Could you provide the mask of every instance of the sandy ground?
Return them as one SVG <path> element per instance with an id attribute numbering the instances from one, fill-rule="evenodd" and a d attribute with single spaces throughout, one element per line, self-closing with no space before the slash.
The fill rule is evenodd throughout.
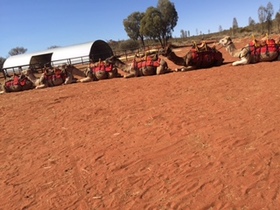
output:
<path id="1" fill-rule="evenodd" d="M 207 210 L 214 209 L 280 209 L 280 91 L 280 62 L 261 63 L 244 66 L 234 67 L 229 63 L 237 59 L 233 59 L 222 49 L 226 65 L 197 71 L 172 73 L 164 75 L 126 79 L 122 78 L 36 90 L 0 95 L 0 119 L 1 129 L 0 152 L 0 210 L 41 210 L 52 209 L 83 210 L 106 209 L 157 209 L 161 210 L 178 209 L 188 210 L 199 209 Z M 178 54 L 186 54 L 183 49 Z M 177 67 L 169 63 L 171 68 Z"/>

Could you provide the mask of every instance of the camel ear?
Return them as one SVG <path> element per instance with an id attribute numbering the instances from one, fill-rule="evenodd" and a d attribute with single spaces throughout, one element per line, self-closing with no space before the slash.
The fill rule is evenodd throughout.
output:
<path id="1" fill-rule="evenodd" d="M 230 43 L 232 40 L 230 36 L 227 36 L 226 38 Z"/>

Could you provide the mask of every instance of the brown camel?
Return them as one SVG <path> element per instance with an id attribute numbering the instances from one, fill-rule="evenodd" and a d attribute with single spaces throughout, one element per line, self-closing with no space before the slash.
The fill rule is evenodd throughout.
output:
<path id="1" fill-rule="evenodd" d="M 34 87 L 32 81 L 27 77 L 23 74 L 19 75 L 15 74 L 13 76 L 5 80 L 4 84 L 1 85 L 2 91 L 1 89 L 0 94 L 12 92 L 16 92 L 33 89 Z"/>
<path id="2" fill-rule="evenodd" d="M 244 47 L 240 49 L 237 49 L 231 38 L 228 36 L 225 37 L 219 41 L 219 45 L 220 44 L 225 47 L 226 51 L 232 56 L 241 59 L 232 63 L 233 66 L 242 65 L 261 62 L 269 61 L 280 60 L 279 52 L 278 47 L 279 47 L 278 43 L 274 40 L 273 39 L 269 39 L 268 36 L 267 36 L 263 38 L 259 41 L 253 38 L 252 42 L 251 42 Z"/>
<path id="3" fill-rule="evenodd" d="M 112 63 L 108 63 L 105 59 L 105 61 L 100 61 L 96 63 L 90 63 L 84 73 L 86 77 L 81 79 L 80 78 L 80 82 L 98 81 L 99 80 L 116 78 L 122 76 L 118 73 L 118 69 Z"/>
<path id="4" fill-rule="evenodd" d="M 56 67 L 52 70 L 45 68 L 44 71 L 39 78 L 36 77 L 30 69 L 22 71 L 23 74 L 32 81 L 36 89 L 39 89 L 49 87 L 58 86 L 64 84 L 69 84 L 77 82 L 73 75 L 73 71 L 77 70 L 74 66 L 65 64 L 60 68 Z"/>
<path id="5" fill-rule="evenodd" d="M 219 51 L 214 47 L 210 47 L 204 42 L 200 45 L 196 45 L 196 43 L 195 42 L 190 50 L 185 56 L 181 57 L 177 56 L 172 50 L 175 46 L 169 45 L 167 47 L 162 53 L 163 56 L 165 56 L 176 65 L 183 66 L 179 69 L 174 70 L 177 71 L 188 71 L 198 69 L 207 68 L 215 66 L 219 66 L 222 65 L 223 61 L 222 53 Z"/>
<path id="6" fill-rule="evenodd" d="M 171 71 L 168 67 L 167 62 L 162 59 L 158 57 L 158 54 L 152 54 L 146 53 L 145 55 L 141 56 L 135 56 L 133 63 L 127 64 L 123 62 L 116 56 L 112 56 L 106 59 L 106 62 L 113 64 L 123 71 L 127 73 L 124 77 L 124 78 L 128 78 L 142 76 L 146 76 L 163 74 L 171 72 Z"/>

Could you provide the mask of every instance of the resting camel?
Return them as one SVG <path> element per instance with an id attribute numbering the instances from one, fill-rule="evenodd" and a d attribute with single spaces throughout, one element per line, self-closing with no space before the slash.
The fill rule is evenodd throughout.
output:
<path id="1" fill-rule="evenodd" d="M 1 85 L 2 91 L 1 89 L 0 94 L 12 92 L 16 92 L 33 89 L 34 87 L 32 81 L 27 77 L 23 74 L 19 75 L 15 74 L 10 78 L 5 80 L 4 84 Z"/>
<path id="2" fill-rule="evenodd" d="M 76 68 L 71 65 L 66 65 L 66 64 L 62 66 L 62 69 L 56 67 L 52 70 L 45 68 L 44 71 L 39 78 L 35 77 L 31 69 L 28 69 L 21 72 L 32 82 L 36 89 L 39 89 L 49 87 L 58 86 L 64 84 L 70 84 L 76 82 L 76 80 L 73 75 L 73 71 Z"/>
<path id="3" fill-rule="evenodd" d="M 267 36 L 263 38 L 259 41 L 253 38 L 253 41 L 244 47 L 240 49 L 237 49 L 231 38 L 228 36 L 226 36 L 219 41 L 219 44 L 223 46 L 230 55 L 237 58 L 241 59 L 232 63 L 233 66 L 242 65 L 261 62 L 269 61 L 280 60 L 278 45 L 273 39 L 269 39 L 268 36 Z"/>
<path id="4" fill-rule="evenodd" d="M 100 61 L 96 63 L 90 63 L 84 73 L 86 77 L 79 80 L 81 82 L 85 82 L 96 81 L 106 79 L 116 78 L 122 76 L 118 73 L 118 69 L 112 64 L 105 61 Z"/>
<path id="5" fill-rule="evenodd" d="M 195 42 L 190 50 L 185 56 L 181 57 L 177 56 L 172 50 L 175 46 L 171 45 L 171 44 L 167 46 L 167 47 L 162 53 L 162 55 L 166 57 L 175 64 L 181 66 L 183 66 L 179 69 L 174 70 L 177 71 L 188 71 L 197 69 L 213 67 L 214 66 L 218 66 L 222 65 L 223 61 L 222 53 L 219 51 L 214 47 L 210 47 L 204 42 L 200 45 L 196 45 L 196 43 Z"/>
<path id="6" fill-rule="evenodd" d="M 171 72 L 171 71 L 168 67 L 167 62 L 162 59 L 158 57 L 158 54 L 154 54 L 150 55 L 149 53 L 144 54 L 146 55 L 136 56 L 135 57 L 133 63 L 127 64 L 123 62 L 116 56 L 112 56 L 106 59 L 106 62 L 110 63 L 116 66 L 123 71 L 127 73 L 124 77 L 125 78 L 137 77 L 142 76 L 146 76 L 163 74 Z"/>

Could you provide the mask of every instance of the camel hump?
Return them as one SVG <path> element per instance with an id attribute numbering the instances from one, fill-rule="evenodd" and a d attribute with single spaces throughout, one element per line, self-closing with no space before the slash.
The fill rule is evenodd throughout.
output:
<path id="1" fill-rule="evenodd" d="M 158 60 L 158 54 L 159 50 L 153 49 L 154 50 L 149 50 L 144 53 L 140 54 L 135 54 L 134 58 L 134 62 L 136 62 L 136 63 L 145 61 L 150 60 L 154 61 Z"/>
<path id="2" fill-rule="evenodd" d="M 274 45 L 276 45 L 276 41 L 274 39 L 260 40 L 255 39 L 251 41 L 249 45 L 252 46 L 257 47 L 255 48 L 263 47 L 269 45 L 269 46 Z"/>
<path id="3" fill-rule="evenodd" d="M 194 49 L 198 52 L 202 52 L 212 50 L 216 48 L 214 47 L 212 48 L 208 46 L 208 44 L 204 41 L 203 41 L 199 44 L 197 44 L 194 40 L 193 43 L 192 49 Z"/>
<path id="4" fill-rule="evenodd" d="M 148 50 L 143 53 L 137 53 L 136 52 L 135 57 L 140 58 L 142 58 L 146 56 L 154 55 L 158 55 L 159 53 L 159 49 L 151 49 L 149 50 Z"/>
<path id="5" fill-rule="evenodd" d="M 254 35 L 253 34 L 252 40 L 250 44 L 251 46 L 260 47 L 266 46 L 268 45 L 272 46 L 270 45 L 276 45 L 276 41 L 274 39 L 270 38 L 269 37 L 267 33 L 266 36 L 262 38 L 259 40 L 256 39 Z"/>

